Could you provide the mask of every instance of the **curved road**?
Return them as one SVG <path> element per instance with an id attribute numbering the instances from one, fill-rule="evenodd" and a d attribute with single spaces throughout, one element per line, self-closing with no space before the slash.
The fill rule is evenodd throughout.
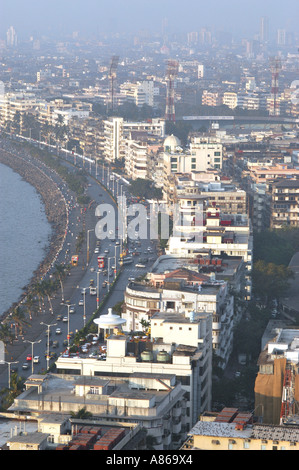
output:
<path id="1" fill-rule="evenodd" d="M 85 168 L 91 175 L 88 179 L 88 188 L 87 193 L 95 203 L 92 208 L 81 214 L 79 206 L 75 203 L 75 199 L 68 189 L 51 170 L 47 170 L 59 186 L 70 206 L 69 219 L 69 229 L 65 241 L 63 249 L 56 259 L 56 263 L 69 262 L 73 253 L 77 235 L 83 228 L 85 232 L 85 239 L 78 267 L 72 267 L 69 278 L 64 281 L 64 302 L 69 301 L 76 311 L 68 315 L 68 309 L 66 305 L 62 305 L 61 291 L 59 290 L 52 302 L 53 306 L 53 314 L 47 322 L 44 318 L 49 318 L 49 312 L 33 318 L 32 324 L 39 328 L 28 328 L 24 339 L 19 337 L 6 355 L 5 361 L 18 361 L 18 364 L 11 364 L 11 370 L 17 370 L 18 374 L 26 379 L 32 372 L 39 373 L 47 369 L 48 363 L 45 356 L 47 348 L 48 329 L 51 333 L 50 339 L 59 343 L 58 347 L 54 349 L 51 345 L 49 349 L 58 355 L 65 350 L 68 332 L 75 332 L 81 329 L 97 309 L 97 296 L 89 295 L 89 288 L 90 280 L 93 279 L 95 287 L 99 284 L 100 302 L 107 291 L 107 287 L 103 287 L 103 282 L 107 279 L 107 275 L 102 272 L 97 273 L 97 258 L 98 254 L 94 252 L 97 240 L 94 231 L 97 221 L 95 214 L 95 208 L 99 203 L 111 204 L 117 215 L 117 207 L 110 195 L 100 184 L 107 186 L 107 181 L 113 190 L 113 182 L 108 180 L 107 170 L 96 168 L 94 164 L 87 165 L 85 161 Z M 138 257 L 133 257 L 134 262 L 123 267 L 111 294 L 100 313 L 106 313 L 108 308 L 123 300 L 125 290 L 130 278 L 136 278 L 147 273 L 150 262 L 143 268 L 135 267 Z M 105 253 L 108 258 L 117 255 L 117 269 L 119 269 L 119 245 L 117 241 L 106 239 L 100 241 L 100 254 Z M 151 240 L 140 240 L 139 250 L 143 258 L 148 252 L 148 248 L 155 252 L 150 256 L 156 258 L 155 247 Z M 0 365 L 0 385 L 7 388 L 9 365 Z M 32 347 L 34 356 L 39 356 L 40 362 L 36 365 L 29 361 L 27 370 L 22 369 L 28 354 L 32 354 Z M 89 232 L 90 259 L 87 267 L 87 229 Z M 85 306 L 81 305 L 84 296 L 81 291 L 86 287 Z M 111 268 L 109 279 L 111 283 L 114 274 Z M 69 169 L 75 169 L 75 167 L 65 162 Z M 61 316 L 62 319 L 70 321 L 57 320 L 57 316 Z M 126 194 L 126 188 L 123 184 L 123 194 Z M 82 161 L 77 158 L 77 167 Z M 44 310 L 50 309 L 47 302 Z M 60 328 L 61 333 L 56 333 L 56 328 Z M 129 247 L 134 246 L 134 242 L 130 242 Z M 41 325 L 41 321 L 46 324 L 51 326 Z M 111 266 L 115 261 L 111 259 Z M 116 196 L 116 187 L 115 183 L 114 188 Z M 118 187 L 120 193 L 121 183 Z M 52 274 L 50 270 L 48 277 Z"/>

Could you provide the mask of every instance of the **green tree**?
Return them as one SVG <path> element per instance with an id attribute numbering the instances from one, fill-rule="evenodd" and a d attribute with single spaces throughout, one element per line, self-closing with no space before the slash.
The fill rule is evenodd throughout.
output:
<path id="1" fill-rule="evenodd" d="M 81 419 L 89 419 L 93 417 L 92 413 L 87 411 L 85 406 L 76 412 L 71 412 L 71 416 L 74 418 Z"/>
<path id="2" fill-rule="evenodd" d="M 2 397 L 1 403 L 2 402 L 3 409 L 8 409 L 13 403 L 14 399 L 20 394 L 23 388 L 25 380 L 16 373 L 12 373 L 14 374 L 11 374 L 10 385 L 10 390 L 9 388 L 5 388 L 1 389 L 0 393 Z"/>
<path id="3" fill-rule="evenodd" d="M 29 326 L 30 324 L 26 319 L 23 309 L 19 306 L 18 306 L 12 310 L 9 315 L 5 320 L 5 322 L 10 323 L 14 323 L 15 327 L 15 337 L 19 336 L 18 335 L 18 329 L 22 334 L 24 326 Z"/>
<path id="4" fill-rule="evenodd" d="M 55 266 L 54 277 L 59 281 L 61 289 L 62 297 L 62 301 L 64 301 L 64 291 L 63 282 L 65 279 L 69 270 L 69 266 L 67 266 L 63 264 L 55 264 Z"/>
<path id="5" fill-rule="evenodd" d="M 129 188 L 130 193 L 134 196 L 137 197 L 149 199 L 161 199 L 162 197 L 162 190 L 159 188 L 155 187 L 153 181 L 145 179 L 139 178 L 135 179 L 137 180 L 132 181 L 132 182 Z"/>
<path id="6" fill-rule="evenodd" d="M 6 347 L 8 343 L 12 343 L 14 338 L 14 336 L 10 329 L 10 327 L 7 323 L 4 323 L 0 324 L 0 341 L 2 341 Z"/>
<path id="7" fill-rule="evenodd" d="M 255 294 L 266 300 L 268 302 L 275 298 L 279 299 L 284 295 L 285 295 L 289 286 L 289 280 L 295 276 L 292 271 L 287 267 L 283 265 L 277 265 L 273 263 L 268 263 L 262 260 L 258 260 L 260 261 L 255 262 L 253 266 L 252 278 L 253 282 L 253 287 Z"/>
<path id="8" fill-rule="evenodd" d="M 36 300 L 32 293 L 28 293 L 28 294 L 24 303 L 24 306 L 29 315 L 30 320 L 32 320 L 33 316 L 32 314 L 36 314 L 37 310 Z"/>

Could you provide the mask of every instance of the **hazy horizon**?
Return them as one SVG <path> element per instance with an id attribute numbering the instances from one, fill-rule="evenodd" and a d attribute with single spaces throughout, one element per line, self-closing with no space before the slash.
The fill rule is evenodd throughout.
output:
<path id="1" fill-rule="evenodd" d="M 294 32 L 298 32 L 297 20 L 299 16 L 299 0 L 285 0 L 282 7 L 278 0 L 252 0 L 248 2 L 211 0 L 207 2 L 202 0 L 115 0 L 109 3 L 102 0 L 25 0 L 2 0 L 2 5 L 0 9 L 0 32 L 2 39 L 9 26 L 14 26 L 19 37 L 27 37 L 31 35 L 52 35 L 69 34 L 74 31 L 78 31 L 81 35 L 115 32 L 128 32 L 137 33 L 142 30 L 146 30 L 161 33 L 163 20 L 167 18 L 167 31 L 171 33 L 175 32 L 198 31 L 202 28 L 208 28 L 212 31 L 223 31 L 245 37 L 249 35 L 253 36 L 259 33 L 261 16 L 268 16 L 270 32 L 274 32 L 281 27 Z"/>

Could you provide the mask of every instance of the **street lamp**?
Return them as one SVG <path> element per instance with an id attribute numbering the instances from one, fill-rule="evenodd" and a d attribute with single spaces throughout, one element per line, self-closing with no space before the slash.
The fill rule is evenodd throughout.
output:
<path id="1" fill-rule="evenodd" d="M 49 358 L 50 360 L 49 353 L 49 349 L 50 343 L 49 345 L 50 337 L 50 327 L 58 325 L 56 324 L 58 323 L 51 324 L 47 324 L 43 322 L 40 322 L 41 325 L 43 325 L 47 326 L 47 336 L 48 340 L 47 341 L 47 369 L 49 369 Z"/>
<path id="2" fill-rule="evenodd" d="M 99 299 L 100 301 L 99 296 L 99 278 L 100 272 L 101 271 L 97 270 L 97 300 L 96 298 L 97 306 L 97 310 L 99 307 Z"/>
<path id="3" fill-rule="evenodd" d="M 41 340 L 35 341 L 24 340 L 24 342 L 31 343 L 32 347 L 32 358 L 31 362 L 32 368 L 32 373 L 33 375 L 34 364 L 33 360 L 34 356 L 33 351 L 33 345 L 41 342 Z"/>
<path id="4" fill-rule="evenodd" d="M 70 339 L 69 324 L 69 320 L 70 308 L 76 304 L 72 304 L 67 303 L 63 304 L 63 305 L 67 306 L 68 310 L 68 329 L 67 336 L 68 346 L 69 348 Z"/>
<path id="5" fill-rule="evenodd" d="M 115 258 L 113 255 L 112 257 L 108 257 L 108 293 L 110 289 L 110 280 L 109 282 L 110 274 L 110 260 Z"/>
<path id="6" fill-rule="evenodd" d="M 86 290 L 89 289 L 85 287 L 81 290 L 83 290 L 83 303 L 84 301 L 83 306 L 84 306 L 83 313 L 83 324 L 85 328 L 86 320 L 86 300 L 85 302 Z"/>
<path id="7" fill-rule="evenodd" d="M 8 364 L 8 387 L 10 390 L 10 386 L 11 382 L 10 380 L 11 374 L 11 364 L 16 364 L 20 361 L 8 362 L 10 361 L 4 361 L 2 362 Z"/>
<path id="8" fill-rule="evenodd" d="M 116 279 L 117 267 L 117 260 L 116 251 L 119 247 L 120 250 L 121 246 L 119 245 L 115 245 L 115 267 L 114 271 L 115 277 Z"/>
<path id="9" fill-rule="evenodd" d="M 87 259 L 86 266 L 88 266 L 89 262 L 89 249 L 90 251 L 89 242 L 89 233 L 94 231 L 94 229 L 91 229 L 87 231 Z"/>

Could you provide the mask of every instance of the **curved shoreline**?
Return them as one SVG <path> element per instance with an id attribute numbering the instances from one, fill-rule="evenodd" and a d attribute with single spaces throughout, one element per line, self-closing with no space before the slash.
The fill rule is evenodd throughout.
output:
<path id="1" fill-rule="evenodd" d="M 35 271 L 33 271 L 32 276 L 28 284 L 23 288 L 24 292 L 17 301 L 13 303 L 10 308 L 1 314 L 1 317 L 5 317 L 9 311 L 17 306 L 26 295 L 32 285 L 43 278 L 52 266 L 57 256 L 62 249 L 68 227 L 68 205 L 62 193 L 53 179 L 42 170 L 38 165 L 39 162 L 35 161 L 33 157 L 25 151 L 21 153 L 28 155 L 28 160 L 20 155 L 17 154 L 20 149 L 14 148 L 13 143 L 5 141 L 0 142 L 0 162 L 9 167 L 18 174 L 35 189 L 40 196 L 44 207 L 44 211 L 52 232 L 45 256 Z M 2 148 L 1 143 L 9 144 L 10 149 Z"/>

